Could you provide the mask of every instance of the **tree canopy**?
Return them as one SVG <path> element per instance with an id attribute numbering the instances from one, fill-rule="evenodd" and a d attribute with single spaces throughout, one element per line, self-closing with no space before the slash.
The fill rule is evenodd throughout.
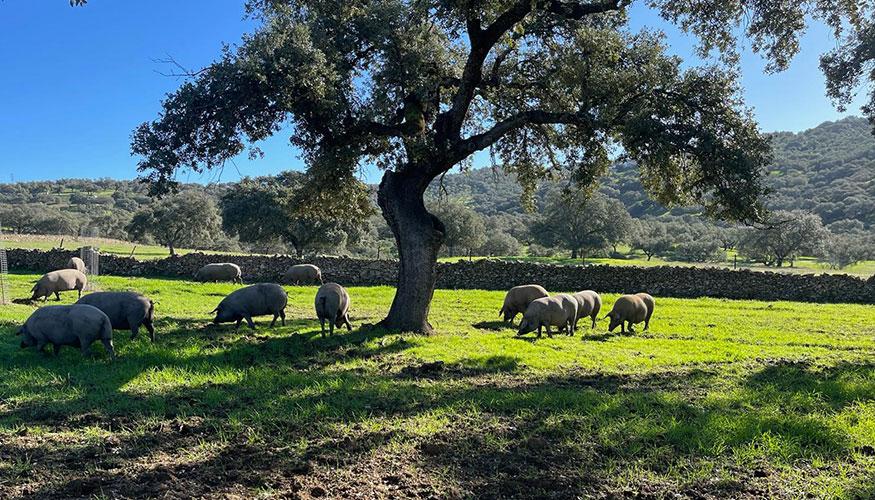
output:
<path id="1" fill-rule="evenodd" d="M 735 49 L 739 33 L 767 58 L 770 70 L 782 70 L 799 49 L 798 36 L 805 29 L 807 16 L 827 22 L 840 35 L 847 26 L 857 29 L 869 6 L 832 0 L 796 0 L 776 3 L 757 0 L 650 1 L 647 6 L 699 38 L 701 54 L 718 53 L 720 63 L 684 69 L 679 58 L 669 55 L 661 35 L 645 30 L 635 33 L 628 29 L 628 1 L 496 0 L 378 0 L 310 1 L 250 0 L 249 13 L 263 24 L 236 47 L 226 47 L 220 59 L 197 73 L 166 98 L 158 119 L 142 124 L 133 134 L 132 151 L 141 157 L 139 167 L 158 192 L 174 189 L 176 172 L 183 167 L 199 171 L 220 166 L 255 142 L 291 125 L 291 141 L 302 150 L 317 203 L 303 198 L 301 206 L 327 211 L 332 200 L 338 213 L 357 205 L 344 202 L 356 190 L 355 175 L 362 164 L 373 163 L 387 170 L 378 193 L 378 203 L 397 241 L 401 263 L 398 292 L 384 324 L 391 328 L 430 331 L 427 318 L 435 281 L 435 263 L 447 226 L 424 208 L 423 193 L 431 181 L 456 166 L 466 166 L 474 152 L 486 150 L 522 184 L 526 204 L 539 179 L 563 176 L 577 189 L 590 191 L 617 154 L 636 164 L 649 195 L 667 206 L 696 203 L 711 217 L 744 221 L 763 220 L 761 171 L 771 158 L 768 144 L 740 98 Z"/>

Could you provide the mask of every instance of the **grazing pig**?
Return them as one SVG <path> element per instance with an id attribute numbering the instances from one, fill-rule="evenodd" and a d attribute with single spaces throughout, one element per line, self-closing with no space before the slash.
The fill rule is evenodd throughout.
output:
<path id="1" fill-rule="evenodd" d="M 288 294 L 280 285 L 269 283 L 261 283 L 236 290 L 224 298 L 211 313 L 217 313 L 213 323 L 216 324 L 236 321 L 235 333 L 239 328 L 244 318 L 252 330 L 256 329 L 252 317 L 273 314 L 273 320 L 269 326 L 273 327 L 278 317 L 282 319 L 281 324 L 285 327 L 285 315 L 284 310 L 288 300 Z"/>
<path id="2" fill-rule="evenodd" d="M 74 269 L 86 275 L 87 270 L 86 266 L 84 262 L 81 258 L 77 257 L 73 257 L 68 260 L 66 268 L 69 269 Z"/>
<path id="3" fill-rule="evenodd" d="M 87 278 L 85 274 L 75 269 L 63 269 L 46 273 L 41 279 L 36 282 L 32 289 L 33 294 L 30 300 L 36 300 L 42 297 L 45 303 L 51 294 L 55 294 L 56 300 L 60 301 L 59 292 L 63 291 L 78 290 L 78 297 L 82 298 L 82 291 L 87 283 Z"/>
<path id="4" fill-rule="evenodd" d="M 655 302 L 654 298 L 650 295 L 646 293 L 637 293 L 635 295 L 641 298 L 644 302 L 647 308 L 647 314 L 645 318 L 645 325 L 643 330 L 645 331 L 649 329 L 649 323 L 655 308 Z"/>
<path id="5" fill-rule="evenodd" d="M 283 279 L 284 283 L 288 284 L 311 283 L 316 283 L 323 284 L 321 273 L 321 271 L 317 266 L 310 264 L 298 264 L 290 267 L 286 272 Z"/>
<path id="6" fill-rule="evenodd" d="M 94 341 L 99 340 L 104 344 L 111 358 L 115 360 L 112 338 L 112 327 L 110 319 L 100 310 L 90 305 L 80 304 L 67 305 L 45 306 L 34 311 L 21 327 L 16 330 L 16 334 L 22 336 L 21 348 L 36 346 L 39 351 L 43 351 L 46 344 L 52 344 L 56 356 L 63 345 L 80 347 L 84 356 L 90 356 L 90 346 Z"/>
<path id="7" fill-rule="evenodd" d="M 625 323 L 628 323 L 628 331 L 634 333 L 633 324 L 649 320 L 649 313 L 652 313 L 652 309 L 649 309 L 645 300 L 640 295 L 624 295 L 617 299 L 611 311 L 605 317 L 610 318 L 609 331 L 613 331 L 617 326 L 621 326 L 621 333 L 626 333 Z M 651 302 L 653 301 L 652 297 L 648 296 Z"/>
<path id="8" fill-rule="evenodd" d="M 534 284 L 513 287 L 508 291 L 505 297 L 503 305 L 498 314 L 504 316 L 504 321 L 512 322 L 518 313 L 524 313 L 528 306 L 533 300 L 550 296 L 542 286 Z"/>
<path id="9" fill-rule="evenodd" d="M 143 295 L 135 292 L 99 292 L 86 295 L 77 301 L 77 304 L 87 304 L 98 308 L 109 317 L 114 330 L 131 330 L 131 339 L 136 338 L 140 325 L 145 326 L 152 342 L 156 341 L 153 327 L 154 311 L 154 303 Z"/>
<path id="10" fill-rule="evenodd" d="M 338 284 L 334 283 L 329 283 L 321 286 L 317 292 L 315 299 L 315 305 L 316 313 L 321 325 L 322 333 L 322 337 L 325 338 L 325 321 L 328 320 L 329 324 L 329 335 L 333 335 L 335 325 L 339 328 L 345 324 L 348 330 L 351 331 L 351 327 L 348 314 L 350 303 L 350 297 L 346 290 Z"/>
<path id="11" fill-rule="evenodd" d="M 549 327 L 558 326 L 560 331 L 565 330 L 568 335 L 573 335 L 573 327 L 577 314 L 577 300 L 569 294 L 558 294 L 553 296 L 534 299 L 525 310 L 518 331 L 518 336 L 537 330 L 540 339 L 542 327 L 546 327 L 547 335 L 553 337 Z"/>
<path id="12" fill-rule="evenodd" d="M 591 317 L 592 328 L 596 328 L 597 319 L 602 303 L 601 298 L 597 292 L 590 290 L 585 290 L 572 295 L 578 301 L 578 310 L 577 317 L 574 324 L 574 329 L 576 332 L 578 320 L 587 316 Z"/>
<path id="13" fill-rule="evenodd" d="M 243 284 L 241 268 L 237 265 L 232 263 L 212 263 L 204 266 L 197 271 L 194 277 L 197 281 L 203 282 L 212 281 L 210 282 L 229 281 L 236 283 Z"/>

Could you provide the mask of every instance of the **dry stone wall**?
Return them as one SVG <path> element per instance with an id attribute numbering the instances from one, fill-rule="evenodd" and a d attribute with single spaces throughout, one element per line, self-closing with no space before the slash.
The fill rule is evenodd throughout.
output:
<path id="1" fill-rule="evenodd" d="M 736 271 L 720 268 L 603 266 L 567 266 L 487 260 L 438 264 L 437 288 L 505 290 L 520 284 L 539 283 L 549 290 L 568 291 L 591 289 L 607 293 L 619 293 L 645 291 L 654 295 L 690 298 L 703 296 L 740 299 L 875 303 L 875 276 L 867 280 L 847 275 L 808 274 L 804 275 L 743 270 Z M 397 261 L 320 257 L 302 260 L 287 256 L 241 256 L 192 254 L 142 262 L 132 258 L 102 254 L 100 258 L 101 275 L 136 276 L 157 276 L 191 278 L 198 269 L 208 263 L 233 262 L 242 267 L 244 281 L 279 281 L 289 266 L 301 263 L 313 263 L 321 268 L 324 280 L 349 285 L 394 285 L 397 280 Z M 10 270 L 46 272 L 63 267 L 71 256 L 78 255 L 78 251 L 57 250 L 47 251 L 14 249 L 8 251 Z"/>

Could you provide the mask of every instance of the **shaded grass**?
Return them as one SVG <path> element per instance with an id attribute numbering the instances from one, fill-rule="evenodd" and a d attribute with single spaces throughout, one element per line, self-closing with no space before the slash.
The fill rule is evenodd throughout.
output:
<path id="1" fill-rule="evenodd" d="M 319 487 L 330 497 L 362 495 L 389 498 L 568 498 L 636 494 L 642 497 L 787 498 L 866 498 L 875 474 L 875 322 L 871 306 L 697 299 L 659 299 L 651 331 L 630 335 L 606 334 L 604 322 L 575 336 L 520 340 L 510 326 L 498 321 L 502 292 L 437 290 L 431 320 L 440 333 L 430 337 L 400 335 L 360 325 L 375 324 L 387 310 L 395 290 L 389 287 L 351 287 L 353 332 L 322 339 L 312 313 L 315 287 L 290 287 L 287 326 L 269 329 L 263 317 L 255 330 L 208 326 L 208 312 L 234 285 L 165 280 L 100 277 L 103 289 L 137 289 L 156 299 L 158 342 L 116 333 L 117 362 L 110 364 L 101 346 L 94 347 L 98 359 L 84 361 L 76 349 L 65 348 L 57 359 L 19 348 L 10 331 L 34 309 L 21 303 L 0 308 L 0 430 L 0 497 L 30 494 L 37 498 L 132 497 L 178 493 L 201 497 L 310 495 Z M 24 296 L 34 275 L 12 275 L 14 296 Z M 604 295 L 606 311 L 617 295 Z M 61 303 L 73 303 L 76 294 L 67 293 Z"/>

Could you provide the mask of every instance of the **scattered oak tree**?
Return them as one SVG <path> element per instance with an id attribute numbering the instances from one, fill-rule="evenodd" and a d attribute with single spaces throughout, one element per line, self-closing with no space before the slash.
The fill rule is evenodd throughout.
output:
<path id="1" fill-rule="evenodd" d="M 449 251 L 449 256 L 454 256 L 460 248 L 466 256 L 470 259 L 474 251 L 487 241 L 486 228 L 482 217 L 470 208 L 458 202 L 447 200 L 442 200 L 434 203 L 429 206 L 430 211 L 442 221 L 445 221 L 445 239 L 444 243 Z"/>
<path id="2" fill-rule="evenodd" d="M 738 33 L 769 60 L 769 70 L 782 70 L 799 48 L 798 35 L 806 30 L 806 15 L 828 22 L 836 31 L 860 23 L 862 7 L 855 2 L 796 0 L 769 3 L 755 0 L 650 1 L 648 7 L 701 39 L 701 53 L 720 52 L 719 64 L 685 69 L 680 59 L 667 54 L 662 35 L 649 31 L 631 32 L 628 27 L 629 0 L 460 0 L 375 0 L 319 1 L 249 0 L 247 9 L 263 24 L 238 46 L 226 48 L 218 61 L 196 73 L 165 99 L 158 119 L 140 126 L 133 134 L 132 152 L 141 157 L 139 168 L 157 192 L 171 189 L 178 169 L 216 169 L 254 143 L 278 132 L 284 124 L 291 123 L 293 144 L 301 149 L 315 187 L 312 193 L 343 207 L 359 167 L 367 161 L 386 170 L 378 191 L 379 206 L 396 239 L 400 260 L 398 290 L 382 326 L 392 329 L 431 332 L 428 315 L 434 289 L 437 255 L 446 237 L 446 225 L 426 209 L 423 195 L 432 180 L 457 166 L 469 164 L 474 153 L 489 148 L 504 170 L 516 175 L 528 204 L 537 181 L 564 172 L 574 188 L 591 189 L 612 161 L 611 151 L 622 151 L 623 161 L 636 161 L 648 194 L 666 206 L 699 203 L 711 217 L 745 221 L 761 220 L 761 170 L 769 161 L 769 147 L 740 98 L 735 47 Z"/>
<path id="3" fill-rule="evenodd" d="M 873 238 L 858 234 L 831 234 L 826 238 L 821 255 L 821 260 L 826 262 L 832 269 L 843 269 L 869 259 L 875 254 L 872 250 L 873 242 Z"/>
<path id="4" fill-rule="evenodd" d="M 811 255 L 818 255 L 827 233 L 822 224 L 819 216 L 802 211 L 776 211 L 771 214 L 768 226 L 764 228 L 750 228 L 747 235 L 739 246 L 739 250 L 742 255 L 768 266 L 774 265 L 779 268 L 787 261 L 792 268 L 795 259 L 804 254 Z"/>
<path id="5" fill-rule="evenodd" d="M 653 256 L 662 256 L 667 254 L 674 248 L 675 242 L 673 238 L 669 235 L 666 229 L 666 224 L 652 219 L 638 219 L 634 221 L 631 245 L 632 250 L 640 250 L 646 255 L 649 262 Z"/>
<path id="6" fill-rule="evenodd" d="M 546 247 L 560 247 L 570 250 L 572 259 L 580 257 L 585 259 L 586 255 L 605 250 L 628 236 L 632 223 L 629 215 L 622 203 L 617 200 L 609 200 L 598 193 L 589 199 L 585 192 L 575 191 L 570 193 L 554 192 L 543 215 L 531 226 L 530 231 L 538 243 Z"/>
<path id="7" fill-rule="evenodd" d="M 137 212 L 126 228 L 129 235 L 136 240 L 142 241 L 150 237 L 169 249 L 170 255 L 175 255 L 175 249 L 181 246 L 187 246 L 195 248 L 206 248 L 215 240 L 221 238 L 221 221 L 215 204 L 211 198 L 200 192 L 186 191 L 179 194 L 161 199 L 151 206 Z"/>
<path id="8" fill-rule="evenodd" d="M 252 179 L 247 177 L 232 185 L 221 197 L 222 227 L 228 234 L 238 235 L 241 241 L 252 243 L 272 243 L 279 242 L 293 246 L 298 259 L 303 256 L 305 249 L 331 247 L 347 241 L 349 235 L 357 235 L 364 223 L 359 217 L 341 222 L 319 216 L 315 211 L 308 216 L 295 213 L 298 206 L 297 198 L 303 188 L 306 176 L 299 172 L 287 171 L 274 176 L 265 176 Z M 369 204 L 354 213 L 366 215 L 372 212 Z M 357 201 L 367 203 L 367 199 L 357 197 Z"/>

